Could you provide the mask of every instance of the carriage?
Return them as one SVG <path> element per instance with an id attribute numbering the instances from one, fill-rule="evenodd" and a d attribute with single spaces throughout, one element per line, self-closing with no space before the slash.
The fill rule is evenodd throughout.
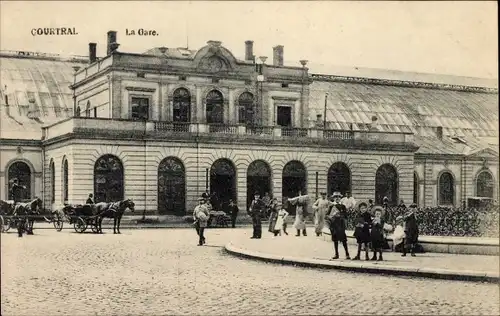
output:
<path id="1" fill-rule="evenodd" d="M 24 230 L 28 230 L 28 223 L 26 217 L 16 216 L 14 213 L 14 205 L 13 201 L 4 201 L 7 203 L 5 207 L 0 208 L 0 228 L 2 233 L 6 232 L 13 228 L 17 229 L 21 221 L 24 229 Z"/>
<path id="2" fill-rule="evenodd" d="M 6 232 L 12 228 L 16 228 L 22 231 L 28 232 L 28 234 L 32 234 L 33 224 L 42 207 L 42 200 L 37 197 L 32 200 L 24 200 L 19 204 L 20 208 L 16 210 L 16 206 L 13 200 L 9 200 L 5 201 L 0 199 L 0 223 L 1 233 Z"/>
<path id="3" fill-rule="evenodd" d="M 93 205 L 86 204 L 84 205 L 66 205 L 59 211 L 54 212 L 54 219 L 50 221 L 52 221 L 57 231 L 61 231 L 64 225 L 64 221 L 68 221 L 70 225 L 73 225 L 74 230 L 78 233 L 82 233 L 86 231 L 90 227 L 93 233 L 98 233 L 98 228 L 99 214 L 95 214 Z"/>

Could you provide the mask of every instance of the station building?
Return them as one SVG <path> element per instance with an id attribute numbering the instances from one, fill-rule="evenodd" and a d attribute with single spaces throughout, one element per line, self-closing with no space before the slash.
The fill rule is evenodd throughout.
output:
<path id="1" fill-rule="evenodd" d="M 10 183 L 14 177 L 27 187 L 25 199 L 42 196 L 46 208 L 68 203 L 84 203 L 89 193 L 94 193 L 96 201 L 113 201 L 131 197 L 139 209 L 151 214 L 186 215 L 194 208 L 201 193 L 212 191 L 222 200 L 235 199 L 241 210 L 245 210 L 254 192 L 269 192 L 280 199 L 300 193 L 314 196 L 323 191 L 350 191 L 357 200 L 373 199 L 379 204 L 386 195 L 392 204 L 417 202 L 420 206 L 460 206 L 474 197 L 498 199 L 498 88 L 496 82 L 474 78 L 429 75 L 399 72 L 354 71 L 350 74 L 313 72 L 305 59 L 295 66 L 284 65 L 284 46 L 274 46 L 272 60 L 254 57 L 252 41 L 245 41 L 245 58 L 237 59 L 220 41 L 210 41 L 198 50 L 158 47 L 140 54 L 119 52 L 115 31 L 108 33 L 105 57 L 97 58 L 96 43 L 89 43 L 89 57 L 65 57 L 47 54 L 24 52 L 1 52 L 1 129 L 0 196 L 8 200 Z"/>

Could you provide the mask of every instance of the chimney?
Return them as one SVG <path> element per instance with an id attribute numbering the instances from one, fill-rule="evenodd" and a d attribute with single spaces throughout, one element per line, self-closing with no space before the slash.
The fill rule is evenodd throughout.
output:
<path id="1" fill-rule="evenodd" d="M 284 64 L 284 60 L 283 56 L 284 52 L 284 46 L 280 45 L 273 47 L 273 65 L 276 66 L 283 66 Z"/>
<path id="2" fill-rule="evenodd" d="M 89 63 L 91 63 L 95 62 L 97 58 L 96 53 L 96 43 L 89 43 Z"/>
<path id="3" fill-rule="evenodd" d="M 245 60 L 248 61 L 254 61 L 253 48 L 253 42 L 254 41 L 249 40 L 245 41 Z"/>
<path id="4" fill-rule="evenodd" d="M 442 140 L 443 138 L 443 128 L 442 126 L 438 126 L 437 128 L 437 132 L 436 133 L 439 140 Z"/>
<path id="5" fill-rule="evenodd" d="M 117 32 L 115 31 L 108 31 L 107 36 L 107 55 L 109 55 L 118 48 L 117 39 Z"/>

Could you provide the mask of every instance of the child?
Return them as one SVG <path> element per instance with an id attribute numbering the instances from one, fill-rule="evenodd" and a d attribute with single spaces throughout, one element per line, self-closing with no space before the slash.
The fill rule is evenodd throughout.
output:
<path id="1" fill-rule="evenodd" d="M 396 219 L 396 224 L 395 222 L 396 227 L 394 232 L 393 235 L 393 250 L 396 251 L 401 243 L 403 242 L 405 237 L 404 226 L 403 216 L 398 216 Z"/>
<path id="2" fill-rule="evenodd" d="M 370 228 L 372 221 L 371 215 L 368 211 L 366 203 L 362 202 L 358 206 L 360 213 L 355 230 L 354 235 L 357 241 L 358 245 L 358 249 L 357 254 L 352 260 L 360 260 L 360 255 L 362 246 L 364 243 L 365 255 L 365 260 L 369 260 L 369 247 L 368 245 L 370 241 Z"/>
<path id="3" fill-rule="evenodd" d="M 277 236 L 279 234 L 281 237 L 281 229 L 287 236 L 288 234 L 286 231 L 286 223 L 285 221 L 287 217 L 290 214 L 285 210 L 284 206 L 283 208 L 282 206 L 277 215 L 277 218 L 274 226 L 273 233 L 274 231 L 274 236 Z"/>
<path id="4" fill-rule="evenodd" d="M 373 261 L 377 261 L 377 253 L 379 254 L 378 261 L 383 261 L 382 250 L 385 243 L 384 230 L 392 230 L 392 226 L 386 224 L 383 219 L 383 213 L 384 211 L 382 207 L 376 205 L 373 209 L 375 216 L 372 222 L 371 236 L 371 240 L 374 253 L 371 259 Z"/>

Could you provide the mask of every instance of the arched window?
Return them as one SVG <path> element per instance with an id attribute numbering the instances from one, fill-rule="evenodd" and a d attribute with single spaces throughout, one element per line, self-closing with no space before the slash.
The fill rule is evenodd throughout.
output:
<path id="1" fill-rule="evenodd" d="M 255 160 L 248 166 L 247 173 L 247 201 L 246 205 L 250 205 L 250 204 L 254 197 L 254 193 L 258 191 L 262 198 L 266 192 L 272 195 L 272 172 L 267 162 L 260 160 Z"/>
<path id="2" fill-rule="evenodd" d="M 419 203 L 419 185 L 418 176 L 416 172 L 414 172 L 414 176 L 413 183 L 414 187 L 413 194 L 413 203 Z"/>
<path id="3" fill-rule="evenodd" d="M 50 177 L 51 196 L 50 197 L 51 203 L 55 203 L 55 164 L 53 160 L 51 160 L 50 163 L 49 167 Z"/>
<path id="4" fill-rule="evenodd" d="M 254 121 L 253 113 L 254 103 L 254 95 L 248 92 L 244 92 L 239 96 L 238 103 L 238 122 L 244 124 L 252 124 Z"/>
<path id="5" fill-rule="evenodd" d="M 306 168 L 302 162 L 294 160 L 289 162 L 284 166 L 282 174 L 282 195 L 283 199 L 296 197 L 300 194 L 305 196 L 307 193 L 307 172 Z M 292 206 L 288 211 L 295 216 L 296 206 Z"/>
<path id="6" fill-rule="evenodd" d="M 18 180 L 18 184 L 25 187 L 26 189 L 22 191 L 21 200 L 31 199 L 31 170 L 27 163 L 21 161 L 17 161 L 10 165 L 8 171 L 7 170 L 8 176 L 8 183 L 11 185 L 16 178 Z M 15 199 L 11 194 L 10 189 L 10 185 L 9 188 L 8 199 Z"/>
<path id="7" fill-rule="evenodd" d="M 383 164 L 377 169 L 375 183 L 375 203 L 379 204 L 379 205 L 383 204 L 383 198 L 387 197 L 389 201 L 388 204 L 392 206 L 398 204 L 398 176 L 397 171 L 395 167 L 389 164 Z"/>
<path id="8" fill-rule="evenodd" d="M 236 180 L 236 168 L 233 163 L 233 162 L 227 159 L 222 158 L 215 161 L 212 165 L 210 169 L 210 194 L 212 194 L 212 205 L 215 210 L 221 210 L 221 207 L 231 199 L 236 202 L 237 195 Z"/>
<path id="9" fill-rule="evenodd" d="M 439 205 L 454 205 L 454 179 L 451 173 L 446 171 L 440 175 L 440 176 L 438 180 L 438 190 L 439 188 L 438 201 Z"/>
<path id="10" fill-rule="evenodd" d="M 94 192 L 95 202 L 116 202 L 124 199 L 124 173 L 123 166 L 119 158 L 113 155 L 103 155 L 96 161 L 94 169 Z"/>
<path id="11" fill-rule="evenodd" d="M 222 93 L 216 90 L 212 90 L 207 94 L 206 101 L 206 119 L 207 123 L 215 123 L 222 124 L 224 115 L 223 102 L 223 97 Z"/>
<path id="12" fill-rule="evenodd" d="M 68 176 L 69 178 L 68 172 L 69 174 L 68 165 L 68 161 L 67 159 L 63 159 L 63 202 L 67 202 L 68 200 L 69 192 L 68 187 L 69 189 L 68 182 Z"/>
<path id="13" fill-rule="evenodd" d="M 160 214 L 186 215 L 185 204 L 186 188 L 185 169 L 182 162 L 178 158 L 172 157 L 167 157 L 160 162 L 158 169 L 158 210 Z"/>
<path id="14" fill-rule="evenodd" d="M 329 197 L 333 192 L 337 191 L 344 195 L 351 190 L 351 173 L 349 167 L 345 163 L 339 162 L 335 162 L 337 163 L 332 164 L 328 171 L 328 176 L 327 189 Z"/>
<path id="15" fill-rule="evenodd" d="M 493 198 L 494 196 L 494 189 L 495 183 L 494 183 L 492 174 L 487 170 L 483 170 L 478 174 L 476 184 L 476 196 L 481 197 Z"/>
<path id="16" fill-rule="evenodd" d="M 86 107 L 86 112 L 85 110 L 86 114 L 86 117 L 90 117 L 90 110 L 91 104 L 90 106 L 90 101 L 88 101 Z"/>
<path id="17" fill-rule="evenodd" d="M 179 88 L 174 91 L 173 96 L 173 122 L 190 122 L 190 116 L 191 98 L 190 94 L 188 90 L 184 88 Z"/>

